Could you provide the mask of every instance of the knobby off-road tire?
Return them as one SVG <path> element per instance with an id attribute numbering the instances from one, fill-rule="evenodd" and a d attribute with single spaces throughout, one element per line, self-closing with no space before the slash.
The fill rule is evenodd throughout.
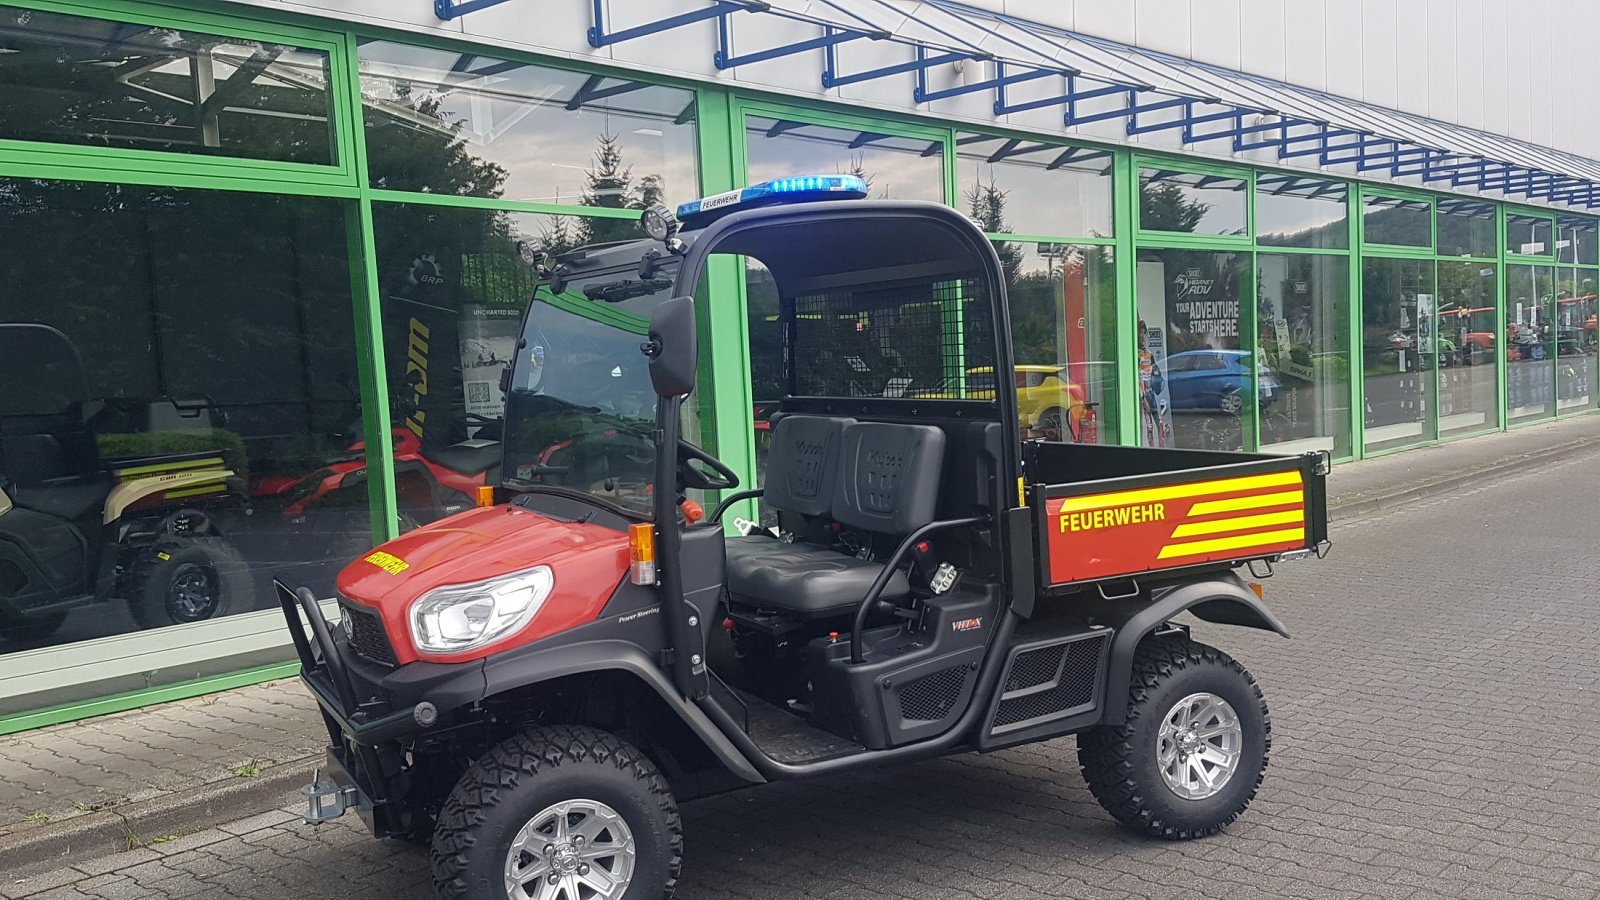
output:
<path id="1" fill-rule="evenodd" d="M 1213 835 L 1238 818 L 1254 797 L 1263 779 L 1270 751 L 1271 731 L 1269 712 L 1259 687 L 1246 669 L 1223 652 L 1182 636 L 1144 640 L 1135 656 L 1125 722 L 1120 725 L 1103 725 L 1078 736 L 1079 759 L 1087 784 L 1101 805 L 1126 827 L 1161 839 L 1180 840 Z M 1219 769 L 1204 760 L 1233 756 L 1234 764 L 1217 786 L 1181 783 L 1190 772 L 1179 762 L 1164 776 L 1161 758 L 1172 759 L 1172 751 L 1183 742 L 1194 748 L 1212 744 L 1196 762 L 1217 777 Z M 1207 740 L 1196 740 L 1184 731 L 1223 733 Z M 1184 728 L 1198 716 L 1208 720 L 1210 727 Z M 1228 743 L 1237 751 L 1226 753 Z"/>
<path id="2" fill-rule="evenodd" d="M 591 838 L 589 847 L 613 843 L 624 829 L 633 843 L 632 871 L 619 900 L 671 900 L 681 867 L 681 820 L 667 782 L 643 753 L 611 734 L 588 727 L 554 726 L 531 730 L 502 742 L 469 767 L 440 810 L 432 845 L 432 869 L 436 892 L 446 900 L 506 900 L 509 894 L 507 872 L 513 842 L 563 804 L 573 804 L 572 819 L 560 814 L 578 832 L 597 808 L 620 817 L 622 826 L 612 825 L 601 842 Z M 550 858 L 570 868 L 575 848 L 557 847 L 552 834 L 536 836 L 525 847 L 527 863 L 535 866 L 547 847 L 556 847 Z M 589 859 L 586 864 L 614 872 L 615 860 Z M 553 891 L 544 896 L 567 897 Z"/>
<path id="3" fill-rule="evenodd" d="M 144 629 L 216 619 L 233 611 L 247 611 L 254 608 L 254 588 L 247 563 L 233 546 L 219 536 L 176 537 L 161 541 L 141 554 L 125 581 L 122 590 L 135 620 Z"/>

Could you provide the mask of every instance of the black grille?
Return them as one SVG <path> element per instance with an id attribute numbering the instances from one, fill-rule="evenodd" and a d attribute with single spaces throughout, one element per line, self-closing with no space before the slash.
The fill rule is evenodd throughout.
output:
<path id="1" fill-rule="evenodd" d="M 961 695 L 969 670 L 965 664 L 951 667 L 914 679 L 901 688 L 898 695 L 902 719 L 914 721 L 938 721 L 946 717 Z"/>
<path id="2" fill-rule="evenodd" d="M 1083 707 L 1093 707 L 1101 654 L 1106 637 L 1096 636 L 1025 652 L 1014 658 L 1003 695 L 992 724 L 997 729 Z M 1007 698 L 1006 694 L 1052 684 L 1053 686 L 1017 697 Z"/>
<path id="3" fill-rule="evenodd" d="M 341 608 L 350 645 L 358 655 L 373 662 L 394 667 L 397 663 L 380 617 L 375 613 L 341 601 Z"/>

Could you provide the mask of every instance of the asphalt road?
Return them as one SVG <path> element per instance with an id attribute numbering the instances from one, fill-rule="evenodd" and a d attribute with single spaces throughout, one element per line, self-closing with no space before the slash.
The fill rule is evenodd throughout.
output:
<path id="1" fill-rule="evenodd" d="M 1221 836 L 1181 845 L 1148 840 L 1117 830 L 1084 788 L 1070 738 L 986 756 L 969 756 L 800 785 L 776 785 L 687 804 L 684 898 L 775 898 L 1294 897 L 1600 897 L 1600 830 L 1595 814 L 1600 788 L 1600 501 L 1600 453 L 1587 453 L 1449 496 L 1338 523 L 1329 560 L 1292 564 L 1268 583 L 1267 600 L 1296 633 L 1291 641 L 1247 631 L 1197 625 L 1196 636 L 1231 652 L 1256 674 L 1273 709 L 1275 741 L 1267 780 L 1250 812 Z M 274 813 L 17 883 L 0 878 L 0 897 L 426 898 L 431 896 L 423 852 L 367 839 L 353 817 L 315 831 L 285 813 Z"/>

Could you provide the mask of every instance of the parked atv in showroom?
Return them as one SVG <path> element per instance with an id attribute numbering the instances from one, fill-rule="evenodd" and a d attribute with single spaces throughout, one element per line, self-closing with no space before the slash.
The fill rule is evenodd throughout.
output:
<path id="1" fill-rule="evenodd" d="M 242 480 L 226 465 L 222 452 L 197 452 L 102 459 L 79 354 L 64 334 L 53 327 L 35 324 L 0 324 L 0 460 L 0 637 L 29 644 L 54 635 L 73 608 L 114 599 L 126 601 L 137 624 L 146 628 L 208 620 L 235 608 L 249 608 L 253 591 L 244 560 L 222 537 L 208 511 L 244 500 Z"/>

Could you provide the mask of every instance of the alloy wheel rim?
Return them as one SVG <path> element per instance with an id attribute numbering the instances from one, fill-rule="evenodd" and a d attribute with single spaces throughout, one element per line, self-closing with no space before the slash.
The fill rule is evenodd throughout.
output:
<path id="1" fill-rule="evenodd" d="M 205 567 L 190 563 L 180 567 L 173 577 L 169 587 L 167 605 L 172 617 L 181 622 L 201 621 L 214 613 L 219 596 L 214 572 Z"/>
<path id="2" fill-rule="evenodd" d="M 1168 789 L 1184 800 L 1202 800 L 1214 796 L 1225 788 L 1236 772 L 1242 754 L 1243 732 L 1237 712 L 1224 698 L 1208 692 L 1196 692 L 1178 701 L 1162 719 L 1155 750 L 1157 766 Z"/>
<path id="3" fill-rule="evenodd" d="M 627 890 L 635 870 L 638 854 L 631 831 L 621 815 L 604 803 L 579 798 L 550 805 L 527 821 L 510 844 L 505 863 L 505 885 L 508 898 L 539 900 L 619 900 Z"/>

